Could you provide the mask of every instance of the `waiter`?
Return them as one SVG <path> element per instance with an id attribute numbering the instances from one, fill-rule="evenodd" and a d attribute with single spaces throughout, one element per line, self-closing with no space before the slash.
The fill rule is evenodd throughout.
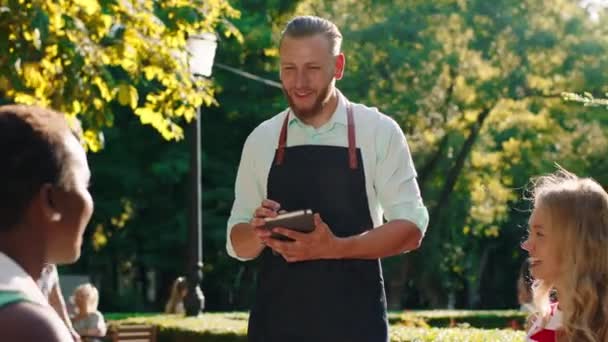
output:
<path id="1" fill-rule="evenodd" d="M 386 302 L 380 259 L 418 248 L 428 223 L 428 213 L 422 201 L 416 179 L 416 171 L 403 133 L 396 122 L 376 109 L 350 102 L 335 86 L 335 81 L 342 78 L 345 67 L 345 56 L 340 52 L 342 36 L 335 24 L 319 17 L 301 16 L 291 20 L 283 32 L 280 43 L 280 77 L 289 108 L 261 124 L 250 134 L 245 143 L 235 185 L 235 199 L 227 229 L 227 252 L 239 260 L 261 259 L 255 302 L 251 312 L 248 331 L 249 341 L 258 342 L 325 342 L 377 342 L 388 341 Z M 289 211 L 310 208 L 316 213 L 314 232 L 307 234 L 279 228 L 274 232 L 290 237 L 293 241 L 274 240 L 262 227 L 266 217 L 275 217 L 279 211 Z"/>

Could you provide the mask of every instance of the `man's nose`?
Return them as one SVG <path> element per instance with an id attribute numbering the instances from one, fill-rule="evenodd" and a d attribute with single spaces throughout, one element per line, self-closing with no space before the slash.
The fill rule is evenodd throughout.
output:
<path id="1" fill-rule="evenodd" d="M 296 75 L 296 88 L 306 88 L 308 85 L 308 78 L 304 70 L 298 70 L 297 74 Z"/>

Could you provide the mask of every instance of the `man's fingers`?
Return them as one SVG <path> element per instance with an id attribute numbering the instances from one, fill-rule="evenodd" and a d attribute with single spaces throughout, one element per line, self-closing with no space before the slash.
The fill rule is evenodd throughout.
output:
<path id="1" fill-rule="evenodd" d="M 292 239 L 293 240 L 297 241 L 302 240 L 305 236 L 305 234 L 289 229 L 278 227 L 273 229 L 273 232 L 287 237 Z"/>
<path id="2" fill-rule="evenodd" d="M 268 230 L 267 229 L 254 227 L 254 231 L 258 238 L 263 239 L 268 238 L 271 236 L 271 232 Z"/>
<path id="3" fill-rule="evenodd" d="M 273 217 L 277 216 L 277 212 L 271 209 L 270 209 L 263 207 L 258 207 L 255 211 L 254 215 L 259 218 L 272 217 Z"/>
<path id="4" fill-rule="evenodd" d="M 324 223 L 322 220 L 320 216 L 320 214 L 316 213 L 314 215 L 314 221 L 315 227 L 320 225 Z"/>
<path id="5" fill-rule="evenodd" d="M 280 205 L 278 202 L 268 199 L 264 199 L 262 202 L 262 207 L 268 208 L 269 209 L 275 211 L 275 212 L 279 210 L 281 206 Z"/>
<path id="6" fill-rule="evenodd" d="M 254 228 L 258 228 L 258 229 L 264 226 L 266 222 L 263 218 L 259 218 L 255 217 L 257 218 L 253 218 L 250 223 Z"/>

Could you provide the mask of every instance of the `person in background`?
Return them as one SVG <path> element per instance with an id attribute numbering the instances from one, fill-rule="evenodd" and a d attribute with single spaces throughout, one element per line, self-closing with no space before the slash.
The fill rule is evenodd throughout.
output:
<path id="1" fill-rule="evenodd" d="M 34 106 L 16 105 L 0 106 L 0 333 L 1 341 L 24 341 L 65 342 L 73 339 L 68 330 L 36 283 L 46 264 L 69 264 L 78 260 L 81 253 L 82 237 L 93 211 L 93 202 L 88 188 L 91 175 L 85 151 L 79 139 L 81 131 L 78 127 L 69 125 L 64 114 L 55 111 Z"/>
<path id="2" fill-rule="evenodd" d="M 165 313 L 172 314 L 184 314 L 185 310 L 183 301 L 188 292 L 186 277 L 178 277 L 174 282 L 171 289 L 171 293 L 168 301 L 165 306 Z"/>
<path id="3" fill-rule="evenodd" d="M 533 290 L 536 313 L 531 320 L 531 326 L 527 335 L 527 341 L 544 342 L 608 342 L 608 195 L 601 185 L 589 178 L 580 178 L 562 168 L 553 174 L 543 176 L 534 181 L 533 200 L 534 209 L 529 220 L 529 235 L 521 247 L 529 253 L 530 271 L 535 280 Z M 555 301 L 552 292 L 556 293 L 557 301 Z"/>
<path id="4" fill-rule="evenodd" d="M 59 282 L 59 277 L 56 265 L 52 264 L 47 264 L 43 269 L 40 277 L 37 281 L 37 283 L 45 297 L 48 298 L 49 303 L 57 313 L 68 328 L 75 341 L 80 341 L 80 337 L 72 326 L 71 322 L 61 290 Z"/>
<path id="5" fill-rule="evenodd" d="M 77 312 L 72 321 L 73 326 L 77 333 L 81 335 L 83 340 L 89 342 L 102 342 L 101 337 L 105 336 L 107 329 L 103 315 L 98 310 L 99 295 L 97 290 L 92 284 L 86 284 L 78 286 L 74 291 L 73 297 Z"/>

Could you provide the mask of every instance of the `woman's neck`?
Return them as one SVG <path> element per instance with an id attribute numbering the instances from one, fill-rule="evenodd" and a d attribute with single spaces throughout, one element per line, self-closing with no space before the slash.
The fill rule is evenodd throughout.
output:
<path id="1" fill-rule="evenodd" d="M 39 279 L 43 268 L 46 262 L 45 257 L 45 247 L 40 238 L 32 237 L 29 230 L 21 227 L 15 227 L 6 232 L 0 234 L 0 251 L 9 257 L 22 268 L 35 280 Z"/>

